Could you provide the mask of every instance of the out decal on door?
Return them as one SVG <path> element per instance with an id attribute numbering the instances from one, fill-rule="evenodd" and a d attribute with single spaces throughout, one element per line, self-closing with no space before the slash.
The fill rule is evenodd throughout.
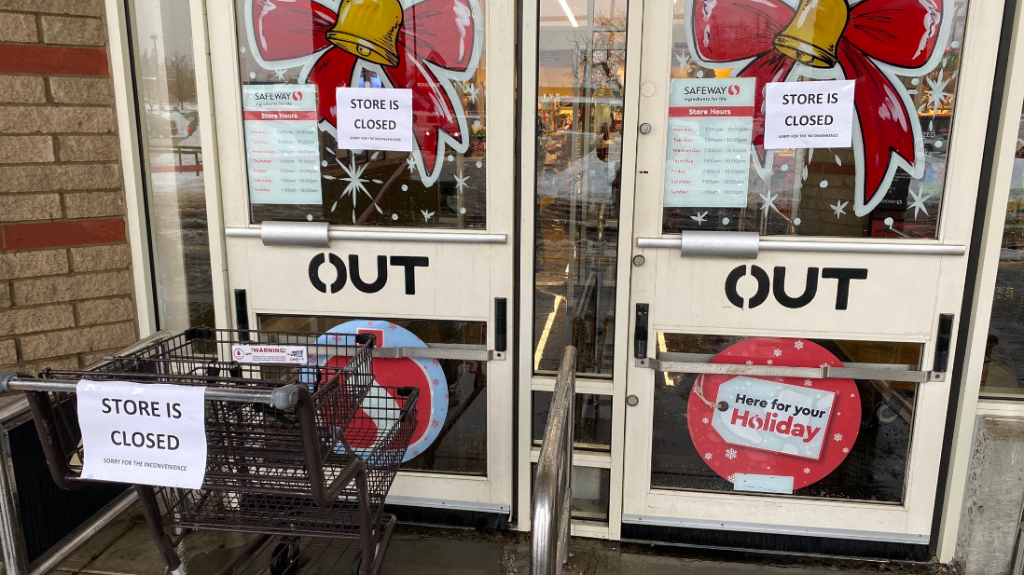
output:
<path id="1" fill-rule="evenodd" d="M 688 428 L 695 447 L 705 462 L 715 473 L 741 488 L 769 491 L 783 480 L 789 491 L 812 485 L 834 471 L 847 457 L 856 441 L 861 421 L 860 395 L 853 379 L 810 379 L 717 375 L 698 376 L 688 400 Z M 806 367 L 843 367 L 841 361 L 829 351 L 811 341 L 782 338 L 751 338 L 731 346 L 712 359 L 712 363 Z"/>
<path id="2" fill-rule="evenodd" d="M 352 424 L 374 425 L 376 411 L 396 407 L 397 403 L 394 398 L 401 387 L 414 387 L 419 389 L 417 426 L 403 461 L 410 461 L 424 452 L 437 438 L 446 420 L 449 401 L 449 393 L 447 380 L 438 360 L 417 358 L 373 358 L 374 382 L 360 408 L 367 417 L 358 419 Z M 378 348 L 394 348 L 398 347 L 427 348 L 426 344 L 411 332 L 390 322 L 379 320 L 356 320 L 346 322 L 331 329 L 317 340 L 321 344 L 330 344 L 332 338 L 340 338 L 347 334 L 375 334 Z M 388 428 L 376 427 L 372 429 L 350 429 L 345 435 L 356 451 L 369 451 L 383 438 Z M 348 357 L 335 356 L 310 358 L 311 363 L 327 367 L 342 367 L 349 361 Z"/>

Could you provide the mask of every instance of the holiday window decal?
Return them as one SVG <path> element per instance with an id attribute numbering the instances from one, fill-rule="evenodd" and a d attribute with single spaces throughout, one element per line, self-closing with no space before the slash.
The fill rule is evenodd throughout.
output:
<path id="1" fill-rule="evenodd" d="M 696 381 L 688 399 L 687 410 L 688 429 L 695 449 L 709 468 L 731 483 L 736 483 L 736 474 L 766 478 L 792 478 L 792 489 L 799 489 L 815 483 L 830 474 L 846 459 L 856 442 L 861 422 L 860 395 L 854 380 L 840 378 L 812 379 L 719 375 L 700 375 Z M 731 346 L 713 358 L 712 363 L 799 367 L 843 367 L 842 362 L 828 350 L 808 340 L 784 338 L 749 338 Z"/>
<path id="2" fill-rule="evenodd" d="M 688 42 L 693 59 L 704 68 L 734 68 L 733 76 L 757 79 L 753 147 L 755 168 L 765 180 L 771 175 L 773 152 L 764 149 L 764 84 L 794 80 L 799 76 L 826 79 L 855 79 L 854 151 L 856 163 L 855 213 L 860 217 L 872 211 L 883 199 L 899 167 L 919 179 L 925 174 L 924 145 L 919 121 L 909 94 L 896 76 L 920 76 L 936 68 L 946 48 L 953 11 L 953 0 L 864 0 L 851 4 L 844 0 L 802 0 L 796 8 L 782 0 L 687 0 Z"/>
<path id="3" fill-rule="evenodd" d="M 447 418 L 450 398 L 447 379 L 438 359 L 412 358 L 373 358 L 374 381 L 360 406 L 364 416 L 349 423 L 344 433 L 347 441 L 356 452 L 365 456 L 374 450 L 380 442 L 394 440 L 389 423 L 393 422 L 395 410 L 400 409 L 395 397 L 401 387 L 416 387 L 419 392 L 417 403 L 417 424 L 402 462 L 407 462 L 423 454 L 439 437 Z M 419 337 L 401 326 L 382 320 L 352 320 L 336 326 L 317 339 L 318 344 L 338 344 L 353 345 L 351 334 L 374 334 L 377 348 L 424 348 L 428 347 Z M 309 356 L 309 363 L 326 369 L 326 373 L 345 366 L 351 358 L 340 356 Z M 312 370 L 304 376 L 304 381 L 312 386 L 317 374 Z"/>
<path id="4" fill-rule="evenodd" d="M 261 67 L 270 70 L 302 66 L 298 82 L 316 84 L 318 93 L 318 114 L 321 130 L 337 135 L 336 87 L 358 87 L 364 71 L 375 72 L 385 88 L 411 88 L 413 96 L 413 131 L 416 142 L 412 158 L 424 185 L 431 186 L 437 181 L 447 148 L 461 154 L 469 149 L 470 135 L 465 112 L 454 83 L 471 79 L 476 72 L 483 44 L 482 14 L 477 0 L 344 0 L 338 2 L 306 0 L 252 0 L 246 3 L 246 26 L 255 59 Z"/>

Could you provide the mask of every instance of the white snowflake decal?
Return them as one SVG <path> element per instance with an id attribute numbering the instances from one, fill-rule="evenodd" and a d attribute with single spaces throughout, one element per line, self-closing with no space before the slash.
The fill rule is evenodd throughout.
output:
<path id="1" fill-rule="evenodd" d="M 850 450 L 849 449 L 844 447 L 842 451 L 843 451 L 844 454 L 848 454 Z"/>
<path id="2" fill-rule="evenodd" d="M 730 448 L 726 450 L 725 454 L 728 459 L 733 460 L 736 458 L 738 454 L 736 450 L 732 448 Z"/>
<path id="3" fill-rule="evenodd" d="M 706 425 L 710 422 L 709 418 L 705 417 L 702 419 L 702 423 Z"/>
<path id="4" fill-rule="evenodd" d="M 806 474 L 808 474 L 810 473 L 810 469 L 808 468 L 804 468 L 803 472 Z"/>
<path id="5" fill-rule="evenodd" d="M 704 454 L 704 458 L 709 461 L 713 458 L 713 454 L 709 452 L 708 452 Z"/>
<path id="6" fill-rule="evenodd" d="M 735 474 L 731 474 L 726 478 L 730 483 L 734 483 L 735 481 Z"/>
<path id="7" fill-rule="evenodd" d="M 782 353 L 783 353 L 782 350 L 777 348 L 773 351 L 773 355 L 776 357 L 781 357 Z"/>
<path id="8" fill-rule="evenodd" d="M 813 385 L 813 381 L 809 379 L 805 379 L 807 380 L 804 380 L 804 385 L 809 387 Z"/>
<path id="9" fill-rule="evenodd" d="M 835 441 L 840 442 L 838 441 L 842 441 L 843 437 L 843 435 L 839 433 L 836 433 L 833 437 Z"/>
<path id="10" fill-rule="evenodd" d="M 802 340 L 798 340 L 794 342 L 794 348 L 799 350 L 803 349 L 804 345 L 804 343 Z"/>
<path id="11" fill-rule="evenodd" d="M 746 363 L 746 365 L 753 365 L 753 361 L 752 360 L 748 360 L 744 363 Z"/>
<path id="12" fill-rule="evenodd" d="M 347 196 L 351 196 L 352 202 L 352 222 L 355 223 L 357 219 L 356 214 L 357 199 L 359 194 L 365 194 L 377 211 L 382 213 L 381 209 L 376 203 L 373 196 L 369 193 L 365 184 L 371 180 L 361 177 L 369 164 L 357 166 L 355 162 L 355 157 L 353 153 L 350 157 L 350 164 L 346 166 L 339 161 L 337 163 L 345 173 L 346 177 L 339 178 L 341 181 L 346 182 L 346 186 L 341 194 L 341 198 Z"/>

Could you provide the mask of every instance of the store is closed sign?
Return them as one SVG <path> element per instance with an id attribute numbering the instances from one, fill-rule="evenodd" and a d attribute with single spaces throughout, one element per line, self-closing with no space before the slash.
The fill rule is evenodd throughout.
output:
<path id="1" fill-rule="evenodd" d="M 205 387 L 134 383 L 121 381 L 95 381 L 81 380 L 77 387 L 79 420 L 84 450 L 83 478 L 104 481 L 196 489 L 201 488 L 205 474 L 207 451 L 205 427 Z"/>
<path id="2" fill-rule="evenodd" d="M 765 85 L 765 124 L 764 145 L 765 149 L 810 148 L 849 148 L 852 144 L 852 134 L 855 80 L 838 80 L 834 81 L 774 82 Z"/>
<path id="3" fill-rule="evenodd" d="M 337 139 L 339 148 L 345 149 L 362 150 L 413 151 L 413 130 L 412 89 L 337 88 Z"/>

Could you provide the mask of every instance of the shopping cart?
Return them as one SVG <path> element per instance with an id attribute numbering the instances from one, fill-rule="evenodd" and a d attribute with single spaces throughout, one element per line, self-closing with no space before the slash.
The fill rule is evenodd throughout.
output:
<path id="1" fill-rule="evenodd" d="M 75 395 L 78 380 L 109 380 L 205 387 L 205 422 L 208 456 L 202 490 L 135 485 L 148 527 L 169 573 L 185 571 L 175 549 L 188 532 L 199 530 L 231 531 L 258 535 L 220 573 L 233 573 L 266 550 L 276 535 L 279 542 L 268 558 L 272 575 L 290 575 L 298 570 L 301 546 L 319 538 L 355 540 L 361 548 L 351 563 L 352 574 L 378 574 L 396 519 L 382 510 L 385 500 L 416 426 L 417 389 L 386 390 L 374 384 L 372 361 L 375 336 L 193 328 L 126 354 L 111 356 L 106 363 L 91 371 L 45 370 L 36 378 L 0 373 L 0 390 L 25 390 L 54 481 L 67 490 L 80 486 L 84 456 Z M 270 344 L 306 348 L 305 363 L 239 363 L 232 355 L 241 344 Z M 163 528 L 168 527 L 181 534 L 173 539 Z"/>

